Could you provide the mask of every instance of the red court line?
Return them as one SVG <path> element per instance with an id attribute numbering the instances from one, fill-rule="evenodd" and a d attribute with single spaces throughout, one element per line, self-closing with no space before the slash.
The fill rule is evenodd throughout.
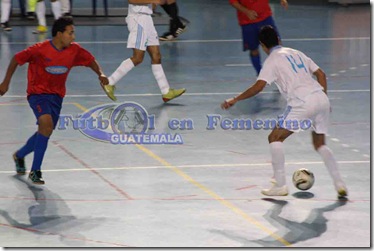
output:
<path id="1" fill-rule="evenodd" d="M 73 236 L 69 236 L 57 233 L 50 232 L 46 232 L 42 231 L 32 228 L 20 227 L 7 224 L 0 223 L 0 227 L 1 226 L 18 229 L 36 233 L 46 235 L 55 235 L 60 236 L 67 239 L 80 240 L 88 242 L 100 243 L 103 244 L 108 244 L 116 246 L 126 247 L 130 247 L 130 246 L 122 244 L 95 240 L 84 238 L 78 238 Z"/>
<path id="2" fill-rule="evenodd" d="M 4 102 L 0 102 L 0 104 L 6 104 L 15 103 L 19 101 L 27 101 L 26 97 L 22 97 L 24 98 L 19 98 L 12 100 Z M 28 104 L 27 102 L 23 102 L 21 103 L 16 103 L 19 104 Z"/>
<path id="3" fill-rule="evenodd" d="M 133 199 L 130 195 L 125 192 L 114 184 L 104 177 L 98 172 L 91 167 L 86 163 L 80 159 L 71 152 L 61 145 L 56 141 L 52 141 L 53 144 L 59 148 L 68 155 L 90 171 L 95 174 L 105 182 L 113 188 L 123 196 L 128 199 L 131 200 Z"/>
<path id="4" fill-rule="evenodd" d="M 243 187 L 235 189 L 236 190 L 241 190 L 253 188 L 258 186 L 256 185 L 251 185 L 249 186 Z"/>

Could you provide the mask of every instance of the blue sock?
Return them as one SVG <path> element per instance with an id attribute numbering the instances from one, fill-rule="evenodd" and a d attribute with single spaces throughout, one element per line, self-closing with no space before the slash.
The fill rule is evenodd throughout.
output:
<path id="1" fill-rule="evenodd" d="M 31 136 L 23 147 L 17 151 L 16 156 L 18 158 L 23 158 L 30 153 L 34 151 L 36 137 L 37 133 L 35 133 L 35 134 Z"/>
<path id="2" fill-rule="evenodd" d="M 35 139 L 34 157 L 32 165 L 31 171 L 36 171 L 41 169 L 41 165 L 44 157 L 45 152 L 47 148 L 49 137 L 44 136 L 41 134 L 37 133 L 36 140 Z"/>
<path id="3" fill-rule="evenodd" d="M 251 55 L 251 57 L 250 55 L 251 61 L 253 65 L 257 72 L 257 74 L 258 76 L 261 70 L 262 66 L 261 67 L 260 55 L 254 56 Z"/>

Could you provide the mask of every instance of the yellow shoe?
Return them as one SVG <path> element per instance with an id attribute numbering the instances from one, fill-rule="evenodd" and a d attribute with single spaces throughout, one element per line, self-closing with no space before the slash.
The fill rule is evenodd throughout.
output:
<path id="1" fill-rule="evenodd" d="M 163 95 L 162 96 L 164 102 L 167 102 L 182 95 L 184 92 L 185 94 L 186 89 L 185 88 L 179 89 L 172 89 L 170 88 L 168 93 Z"/>
<path id="2" fill-rule="evenodd" d="M 114 94 L 116 87 L 113 85 L 102 85 L 101 83 L 101 85 L 103 89 L 107 95 L 111 100 L 116 101 L 117 99 Z"/>
<path id="3" fill-rule="evenodd" d="M 36 28 L 37 29 L 33 31 L 33 34 L 39 34 L 46 33 L 48 30 L 47 26 L 40 25 Z"/>
<path id="4" fill-rule="evenodd" d="M 344 183 L 345 182 L 340 181 L 335 184 L 336 190 L 338 194 L 338 198 L 344 198 L 348 196 L 348 191 Z"/>

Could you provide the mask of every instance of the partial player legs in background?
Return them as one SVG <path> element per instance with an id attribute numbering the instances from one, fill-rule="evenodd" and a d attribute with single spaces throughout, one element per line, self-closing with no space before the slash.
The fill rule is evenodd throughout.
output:
<path id="1" fill-rule="evenodd" d="M 11 31 L 12 29 L 10 26 L 9 21 L 11 9 L 11 0 L 1 0 L 1 28 L 5 31 Z"/>
<path id="2" fill-rule="evenodd" d="M 46 6 L 44 0 L 38 0 L 36 8 L 36 12 L 38 21 L 38 27 L 33 32 L 34 34 L 38 34 L 45 33 L 48 31 L 46 20 Z M 56 21 L 61 15 L 61 5 L 59 1 L 60 0 L 50 0 L 51 4 L 51 7 L 54 18 Z"/>
<path id="3" fill-rule="evenodd" d="M 161 5 L 161 6 L 169 16 L 171 18 L 170 20 L 169 31 L 164 33 L 160 38 L 161 41 L 168 41 L 173 40 L 175 39 L 187 29 L 186 24 L 183 24 L 183 23 L 178 15 L 178 7 L 176 1 L 177 0 L 168 0 L 165 4 Z"/>

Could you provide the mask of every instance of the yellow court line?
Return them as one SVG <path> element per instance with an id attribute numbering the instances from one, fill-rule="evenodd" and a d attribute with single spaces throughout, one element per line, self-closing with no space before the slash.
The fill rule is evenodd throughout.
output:
<path id="1" fill-rule="evenodd" d="M 249 222 L 262 230 L 267 233 L 276 240 L 280 242 L 286 246 L 291 246 L 291 243 L 290 243 L 266 227 L 256 220 L 249 216 L 244 212 L 240 209 L 228 201 L 224 199 L 217 194 L 198 182 L 188 175 L 179 169 L 157 155 L 150 150 L 141 145 L 134 145 L 139 149 L 145 153 L 149 156 L 156 160 L 166 167 L 170 168 L 173 171 L 182 177 L 186 180 L 199 188 L 216 200 L 237 214 L 241 216 Z M 72 103 L 77 107 L 83 111 L 87 111 L 88 109 L 78 103 Z"/>
<path id="2" fill-rule="evenodd" d="M 262 230 L 267 233 L 271 236 L 276 240 L 280 242 L 286 246 L 290 246 L 291 244 L 280 236 L 276 234 L 256 220 L 249 216 L 244 212 L 240 209 L 228 201 L 224 199 L 214 192 L 195 180 L 191 177 L 179 169 L 157 155 L 150 150 L 141 145 L 136 145 L 137 148 L 141 150 L 148 155 L 173 171 L 188 181 L 202 190 L 216 200 L 234 212 L 238 214 L 244 218 L 249 222 Z"/>

